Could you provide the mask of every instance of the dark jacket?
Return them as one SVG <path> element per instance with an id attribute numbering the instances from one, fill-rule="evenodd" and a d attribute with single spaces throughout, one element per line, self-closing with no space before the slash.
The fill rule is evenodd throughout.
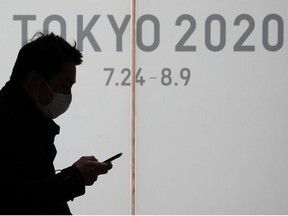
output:
<path id="1" fill-rule="evenodd" d="M 54 144 L 54 138 L 59 132 L 59 126 L 52 120 L 45 118 L 34 103 L 19 84 L 8 81 L 0 92 L 0 170 L 1 174 L 0 179 L 0 214 L 71 214 L 67 202 L 77 196 L 85 194 L 85 188 L 83 179 L 77 168 L 73 166 L 64 169 L 61 173 L 55 174 L 55 169 L 53 165 L 53 161 L 56 155 L 56 150 Z"/>

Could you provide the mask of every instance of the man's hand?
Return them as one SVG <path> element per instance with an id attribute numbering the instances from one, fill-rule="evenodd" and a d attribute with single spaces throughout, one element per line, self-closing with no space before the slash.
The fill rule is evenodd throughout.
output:
<path id="1" fill-rule="evenodd" d="M 112 168 L 112 164 L 110 163 L 106 163 L 98 162 L 98 160 L 93 156 L 83 156 L 77 161 L 72 165 L 76 166 L 78 168 L 83 177 L 85 184 L 86 185 L 90 186 L 91 185 L 97 180 L 99 174 L 100 175 L 105 174 Z"/>

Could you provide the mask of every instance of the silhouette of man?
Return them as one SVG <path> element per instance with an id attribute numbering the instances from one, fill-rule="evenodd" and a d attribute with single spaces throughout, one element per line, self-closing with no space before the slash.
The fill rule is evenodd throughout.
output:
<path id="1" fill-rule="evenodd" d="M 54 138 L 59 132 L 59 126 L 52 120 L 66 111 L 72 99 L 71 89 L 76 80 L 76 66 L 82 63 L 82 53 L 62 38 L 51 33 L 46 35 L 39 33 L 31 41 L 22 47 L 18 54 L 10 79 L 0 91 L 0 168 L 1 172 L 0 183 L 0 214 L 71 214 L 67 202 L 85 193 L 85 186 L 93 184 L 97 179 L 98 175 L 105 174 L 112 168 L 112 163 L 99 163 L 94 156 L 82 157 L 71 166 L 56 174 L 53 162 L 56 155 L 56 150 L 54 144 Z"/>

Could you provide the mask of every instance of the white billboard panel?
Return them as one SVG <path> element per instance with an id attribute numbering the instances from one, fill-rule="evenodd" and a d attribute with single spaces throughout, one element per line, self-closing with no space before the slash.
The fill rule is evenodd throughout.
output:
<path id="1" fill-rule="evenodd" d="M 288 145 L 288 117 L 287 113 L 288 77 L 287 13 L 288 2 L 284 0 L 245 0 L 239 1 L 221 0 L 136 0 L 136 169 L 136 214 L 288 214 L 288 188 Z M 58 151 L 55 166 L 60 169 L 70 165 L 83 155 L 94 155 L 101 161 L 121 151 L 124 155 L 113 163 L 114 167 L 107 175 L 101 176 L 93 186 L 87 188 L 86 194 L 69 203 L 73 214 L 130 214 L 130 120 L 131 54 L 131 0 L 110 0 L 12 1 L 0 0 L 0 23 L 2 31 L 0 47 L 1 63 L 0 85 L 4 85 L 9 78 L 15 60 L 22 43 L 33 37 L 37 31 L 48 31 L 60 34 L 83 51 L 84 61 L 77 69 L 77 82 L 73 90 L 73 101 L 70 109 L 55 121 L 61 126 L 61 132 L 55 142 Z"/>
<path id="2" fill-rule="evenodd" d="M 288 1 L 275 1 L 187 0 L 176 1 L 154 0 L 139 0 L 137 5 L 138 35 L 137 69 L 141 68 L 141 74 L 146 83 L 136 83 L 136 132 L 136 161 L 136 213 L 142 214 L 287 214 L 288 188 L 287 154 L 288 150 L 288 117 L 287 112 L 288 76 L 287 13 Z"/>

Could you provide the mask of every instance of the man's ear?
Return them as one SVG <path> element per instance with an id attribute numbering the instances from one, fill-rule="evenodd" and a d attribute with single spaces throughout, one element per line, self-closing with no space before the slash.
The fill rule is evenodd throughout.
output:
<path id="1" fill-rule="evenodd" d="M 30 71 L 24 80 L 23 79 L 22 85 L 26 92 L 32 99 L 34 98 L 34 94 L 33 93 L 37 87 L 37 84 L 39 87 L 39 78 L 36 78 L 40 75 L 36 72 L 38 71 Z"/>
<path id="2" fill-rule="evenodd" d="M 44 85 L 42 80 L 40 76 L 41 76 L 37 71 L 33 70 L 31 71 L 30 71 L 25 79 L 23 85 L 24 83 L 25 89 L 29 92 L 33 92 L 41 86 Z"/>
<path id="3" fill-rule="evenodd" d="M 27 85 L 28 83 L 30 87 L 32 85 L 30 84 L 35 84 L 36 80 L 37 80 L 36 75 L 36 71 L 32 70 L 34 71 L 30 71 L 27 77 L 26 78 Z"/>
<path id="4" fill-rule="evenodd" d="M 43 84 L 42 79 L 40 79 L 40 75 L 37 71 L 33 70 L 32 71 L 31 70 L 26 78 L 26 81 L 28 85 L 28 86 L 32 87 L 36 87 L 35 86 Z"/>

